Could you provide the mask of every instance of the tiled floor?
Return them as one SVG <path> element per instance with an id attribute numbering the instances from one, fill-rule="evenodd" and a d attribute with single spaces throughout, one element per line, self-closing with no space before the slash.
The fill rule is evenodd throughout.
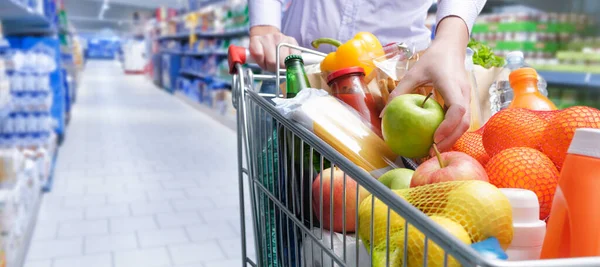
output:
<path id="1" fill-rule="evenodd" d="M 157 89 L 146 78 L 139 76 L 125 76 L 115 62 L 91 62 L 87 65 L 65 142 L 60 149 L 52 193 L 45 194 L 36 229 L 29 251 L 26 267 L 210 267 L 241 266 L 236 144 L 236 133 L 171 96 Z"/>

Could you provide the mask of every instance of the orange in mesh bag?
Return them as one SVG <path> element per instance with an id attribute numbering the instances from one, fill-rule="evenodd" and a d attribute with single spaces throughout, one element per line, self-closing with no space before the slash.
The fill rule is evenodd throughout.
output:
<path id="1" fill-rule="evenodd" d="M 539 149 L 541 144 L 544 140 L 543 132 L 548 124 L 543 118 L 535 114 L 535 112 L 527 109 L 514 108 L 516 109 L 505 109 L 493 115 L 485 125 L 485 129 L 482 138 L 483 145 L 489 156 L 492 157 L 501 151 L 508 148 L 515 147 L 527 147 Z"/>
<path id="2" fill-rule="evenodd" d="M 490 158 L 483 145 L 482 139 L 483 133 L 483 127 L 478 130 L 473 132 L 468 132 L 462 135 L 457 141 L 452 148 L 453 151 L 457 151 L 465 153 L 470 156 L 476 159 L 481 165 L 485 167 Z"/>
<path id="3" fill-rule="evenodd" d="M 490 237 L 496 237 L 505 250 L 513 239 L 512 212 L 510 203 L 504 194 L 494 186 L 486 182 L 472 180 L 470 181 L 456 181 L 431 184 L 408 189 L 392 190 L 398 195 L 427 215 L 446 218 L 462 226 L 467 233 L 471 242 L 478 242 Z M 373 266 L 385 266 L 385 260 L 387 248 L 387 218 L 388 206 L 376 198 L 372 207 L 372 195 L 362 201 L 359 207 L 359 220 L 358 235 L 364 241 L 369 249 L 372 241 L 374 249 L 372 256 Z M 405 220 L 395 212 L 390 211 L 389 227 L 390 231 L 389 248 L 391 266 L 398 266 L 403 257 L 403 241 Z M 419 255 L 423 256 L 424 243 L 417 242 L 416 233 L 410 233 L 417 229 L 410 230 L 407 250 L 409 262 L 408 267 L 417 265 Z M 443 257 L 428 254 L 428 266 L 443 266 Z M 456 236 L 461 236 L 457 233 L 451 232 L 457 227 L 441 226 Z M 432 249 L 429 253 L 439 253 L 437 249 Z M 373 227 L 373 236 L 371 236 L 371 227 Z M 370 217 L 373 211 L 373 218 Z"/>
<path id="4" fill-rule="evenodd" d="M 551 159 L 559 170 L 561 169 L 567 153 L 567 151 L 575 132 L 576 128 L 600 128 L 600 110 L 594 108 L 583 106 L 577 106 L 565 109 L 553 114 L 549 120 L 549 124 L 543 133 L 544 141 L 541 145 L 541 151 Z"/>
<path id="5" fill-rule="evenodd" d="M 559 172 L 549 158 L 541 152 L 535 149 L 526 147 L 516 147 L 503 150 L 491 158 L 486 167 L 486 171 L 488 175 L 490 183 L 500 188 L 520 188 L 530 190 L 537 195 L 540 207 L 539 219 L 543 220 L 547 218 L 550 212 L 553 199 L 559 176 Z"/>

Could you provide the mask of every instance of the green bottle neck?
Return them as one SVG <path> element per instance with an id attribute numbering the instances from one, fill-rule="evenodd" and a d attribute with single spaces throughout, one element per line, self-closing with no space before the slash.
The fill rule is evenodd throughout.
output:
<path id="1" fill-rule="evenodd" d="M 310 85 L 303 65 L 300 60 L 294 60 L 286 62 L 286 79 L 287 77 L 286 86 L 286 98 L 293 98 L 303 89 L 310 87 Z"/>

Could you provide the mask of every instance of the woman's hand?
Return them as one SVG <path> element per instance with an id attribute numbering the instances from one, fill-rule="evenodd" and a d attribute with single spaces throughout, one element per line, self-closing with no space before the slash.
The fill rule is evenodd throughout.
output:
<path id="1" fill-rule="evenodd" d="M 469 107 L 470 103 L 470 86 L 465 68 L 465 57 L 468 40 L 468 30 L 463 20 L 457 17 L 447 17 L 440 22 L 435 39 L 431 45 L 400 82 L 397 87 L 390 95 L 390 99 L 400 95 L 410 93 L 417 87 L 431 83 L 443 98 L 447 109 L 444 120 L 439 126 L 434 135 L 434 141 L 440 150 L 448 151 L 469 127 L 470 121 Z"/>
<path id="2" fill-rule="evenodd" d="M 250 53 L 253 58 L 262 69 L 274 72 L 277 70 L 276 61 L 276 51 L 278 43 L 286 43 L 294 45 L 298 45 L 297 41 L 292 37 L 282 34 L 276 27 L 270 26 L 255 26 L 250 29 L 250 48 L 249 46 Z M 280 67 L 284 67 L 284 59 L 293 52 L 288 47 L 282 47 L 280 51 Z"/>

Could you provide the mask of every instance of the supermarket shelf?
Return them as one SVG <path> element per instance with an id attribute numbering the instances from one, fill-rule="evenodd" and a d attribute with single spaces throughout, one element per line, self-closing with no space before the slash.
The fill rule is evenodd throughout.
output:
<path id="1" fill-rule="evenodd" d="M 57 147 L 54 152 L 52 156 L 52 158 L 49 175 L 47 180 L 46 184 L 42 186 L 42 192 L 50 192 L 52 188 L 53 184 L 55 167 L 56 165 L 56 160 L 57 162 L 59 148 Z"/>
<path id="2" fill-rule="evenodd" d="M 222 50 L 218 51 L 210 51 L 192 52 L 183 52 L 184 55 L 189 56 L 198 56 L 198 57 L 215 55 L 220 56 L 227 56 L 227 54 L 228 54 L 226 50 Z"/>
<path id="3" fill-rule="evenodd" d="M 183 54 L 183 52 L 176 50 L 168 49 L 164 49 L 166 50 L 160 50 L 160 53 L 172 54 L 179 55 Z"/>
<path id="4" fill-rule="evenodd" d="M 181 71 L 180 69 L 180 74 L 196 77 L 201 79 L 214 81 L 221 82 L 230 86 L 231 86 L 231 81 L 211 75 L 207 74 L 204 74 L 197 72 L 189 70 L 182 69 Z"/>
<path id="5" fill-rule="evenodd" d="M 37 197 L 33 210 L 29 211 L 31 212 L 27 227 L 25 232 L 25 236 L 24 241 L 20 246 L 17 251 L 18 251 L 17 258 L 15 259 L 17 264 L 13 266 L 25 266 L 25 263 L 32 238 L 34 233 L 38 218 L 38 215 L 42 200 L 42 194 L 40 193 Z"/>
<path id="6" fill-rule="evenodd" d="M 198 38 L 228 38 L 247 35 L 249 31 L 249 29 L 245 27 L 243 28 L 239 28 L 235 29 L 227 30 L 223 32 L 211 32 L 199 31 L 195 33 Z M 190 33 L 181 33 L 177 34 L 164 36 L 158 38 L 159 41 L 170 40 L 184 40 L 189 38 Z"/>
<path id="7" fill-rule="evenodd" d="M 235 131 L 237 130 L 235 117 L 231 117 L 220 114 L 215 110 L 203 104 L 197 102 L 189 98 L 183 93 L 180 91 L 176 91 L 174 94 L 175 96 L 191 106 L 195 109 L 206 114 L 225 126 Z"/>
<path id="8" fill-rule="evenodd" d="M 556 56 L 557 59 L 562 60 L 573 60 L 592 61 L 600 61 L 600 53 L 587 53 L 583 52 L 563 51 L 559 51 Z"/>
<path id="9" fill-rule="evenodd" d="M 600 74 L 596 74 L 579 72 L 566 72 L 550 71 L 546 71 L 540 70 L 539 73 L 547 82 L 549 84 L 565 85 L 583 87 L 600 87 Z"/>
<path id="10" fill-rule="evenodd" d="M 51 21 L 42 14 L 38 13 L 34 10 L 15 0 L 4 0 L 0 2 L 0 18 L 3 23 L 4 35 L 11 35 L 34 34 L 56 34 L 56 28 L 52 25 Z"/>

